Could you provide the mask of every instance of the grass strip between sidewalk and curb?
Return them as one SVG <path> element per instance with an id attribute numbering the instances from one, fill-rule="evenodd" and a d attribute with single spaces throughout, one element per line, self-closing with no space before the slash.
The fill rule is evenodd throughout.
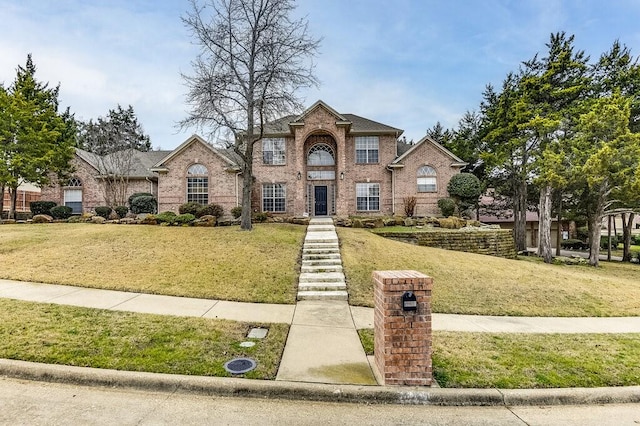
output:
<path id="1" fill-rule="evenodd" d="M 224 377 L 234 376 L 224 370 L 223 364 L 237 357 L 248 357 L 254 359 L 257 365 L 255 370 L 234 377 L 271 380 L 275 378 L 288 333 L 288 324 L 252 324 L 222 320 L 166 316 L 122 312 L 30 302 L 0 299 L 0 358 L 65 365 L 145 372 Z M 269 329 L 265 339 L 250 339 L 246 337 L 251 328 L 261 326 Z M 256 346 L 248 348 L 239 346 L 243 341 L 254 341 Z"/>
<path id="2" fill-rule="evenodd" d="M 0 256 L 3 260 L 0 278 L 31 282 L 69 285 L 156 294 L 247 302 L 291 304 L 295 302 L 301 248 L 306 230 L 304 226 L 285 224 L 256 224 L 251 232 L 242 231 L 237 227 L 177 227 L 138 225 L 57 224 L 2 225 L 0 236 Z"/>
<path id="3" fill-rule="evenodd" d="M 443 388 L 468 388 L 537 389 L 547 388 L 640 386 L 640 334 L 522 334 L 447 332 L 439 331 L 433 333 L 433 352 L 432 357 L 434 378 Z M 366 354 L 373 355 L 374 337 L 373 329 L 358 330 Z"/>
<path id="4" fill-rule="evenodd" d="M 640 316 L 640 266 L 636 264 L 615 262 L 601 262 L 601 267 L 556 265 L 551 265 L 529 258 L 518 260 L 418 246 L 385 238 L 363 229 L 337 228 L 341 244 L 341 254 L 347 282 L 350 304 L 373 307 L 373 293 L 372 272 L 376 270 L 416 270 L 434 278 L 432 306 L 432 312 L 476 315 L 577 317 Z"/>

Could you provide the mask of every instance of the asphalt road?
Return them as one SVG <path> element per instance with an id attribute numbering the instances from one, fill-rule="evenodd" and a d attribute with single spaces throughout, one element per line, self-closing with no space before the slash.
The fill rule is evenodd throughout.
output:
<path id="1" fill-rule="evenodd" d="M 376 425 L 411 424 L 446 425 L 640 425 L 640 404 L 580 406 L 526 407 L 452 407 L 350 404 L 205 396 L 182 393 L 147 392 L 99 387 L 88 387 L 0 378 L 0 424 L 5 425 L 184 425 L 357 425 L 361 424 Z"/>

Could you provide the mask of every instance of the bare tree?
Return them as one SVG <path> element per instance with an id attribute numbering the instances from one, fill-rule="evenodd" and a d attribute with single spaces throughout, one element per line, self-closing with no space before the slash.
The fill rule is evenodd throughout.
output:
<path id="1" fill-rule="evenodd" d="M 306 19 L 292 20 L 291 15 L 295 7 L 293 0 L 205 0 L 201 6 L 200 0 L 191 0 L 191 10 L 183 18 L 184 24 L 190 31 L 201 51 L 197 58 L 192 62 L 193 75 L 183 75 L 189 91 L 186 99 L 191 108 L 188 117 L 181 122 L 182 127 L 198 126 L 211 128 L 213 135 L 222 133 L 234 140 L 227 142 L 242 160 L 243 187 L 241 229 L 251 230 L 251 197 L 253 182 L 253 145 L 262 138 L 265 123 L 269 120 L 303 108 L 295 92 L 302 88 L 317 85 L 317 80 L 313 74 L 313 59 L 319 46 L 319 40 L 310 36 Z"/>

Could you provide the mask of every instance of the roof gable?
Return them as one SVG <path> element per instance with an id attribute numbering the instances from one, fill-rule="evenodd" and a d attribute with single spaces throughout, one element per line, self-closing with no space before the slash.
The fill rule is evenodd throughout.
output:
<path id="1" fill-rule="evenodd" d="M 151 171 L 159 171 L 165 169 L 164 165 L 169 161 L 182 153 L 190 146 L 196 143 L 201 144 L 221 159 L 231 167 L 236 168 L 239 166 L 227 156 L 208 143 L 198 135 L 195 134 L 185 140 L 182 144 L 165 156 L 159 161 L 152 166 Z"/>
<path id="2" fill-rule="evenodd" d="M 465 162 L 450 151 L 427 135 L 407 150 L 393 161 L 392 164 L 399 164 L 407 157 L 417 150 L 418 147 L 426 143 L 431 144 L 452 160 L 451 166 L 457 166 L 462 167 L 468 164 Z"/>
<path id="3" fill-rule="evenodd" d="M 328 112 L 336 118 L 336 121 L 345 123 L 346 125 L 349 121 L 344 116 L 340 114 L 328 105 L 322 100 L 318 100 L 310 107 L 306 110 L 291 123 L 302 123 L 306 117 L 316 110 L 320 108 L 324 108 Z"/>

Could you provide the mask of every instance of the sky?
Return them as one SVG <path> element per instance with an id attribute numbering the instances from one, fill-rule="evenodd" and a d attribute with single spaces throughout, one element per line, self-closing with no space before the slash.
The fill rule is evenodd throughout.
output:
<path id="1" fill-rule="evenodd" d="M 403 130 L 406 139 L 417 141 L 439 121 L 445 128 L 455 128 L 465 111 L 477 110 L 487 83 L 498 87 L 508 73 L 538 53 L 544 56 L 550 34 L 561 31 L 575 36 L 575 46 L 595 60 L 617 40 L 627 45 L 635 55 L 640 55 L 640 0 L 299 0 L 295 15 L 308 19 L 310 34 L 322 40 L 315 71 L 321 86 L 299 92 L 307 107 L 321 99 L 339 112 L 359 115 Z M 131 104 L 155 149 L 174 149 L 199 129 L 180 129 L 177 123 L 188 115 L 185 97 L 187 90 L 181 75 L 191 73 L 198 50 L 181 19 L 190 8 L 188 0 L 0 0 L 0 83 L 7 87 L 14 81 L 17 65 L 25 65 L 27 54 L 31 53 L 37 69 L 36 78 L 53 86 L 60 84 L 60 107 L 69 107 L 78 119 L 85 121 L 105 115 L 119 104 L 125 107 Z"/>

